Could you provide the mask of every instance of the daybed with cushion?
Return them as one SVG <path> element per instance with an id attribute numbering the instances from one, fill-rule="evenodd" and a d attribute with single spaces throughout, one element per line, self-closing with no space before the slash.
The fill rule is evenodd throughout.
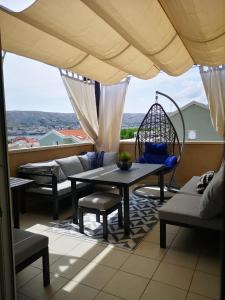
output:
<path id="1" fill-rule="evenodd" d="M 59 200 L 64 199 L 67 197 L 71 197 L 71 182 L 67 178 L 68 176 L 87 171 L 91 169 L 116 163 L 117 159 L 117 152 L 88 152 L 82 155 L 76 155 L 45 162 L 31 163 L 21 166 L 18 169 L 19 176 L 33 179 L 36 182 L 26 190 L 27 195 L 50 200 L 53 202 L 53 220 L 58 219 L 59 204 Z M 78 182 L 77 185 L 79 198 L 93 192 L 94 186 L 86 183 Z"/>
<path id="2" fill-rule="evenodd" d="M 224 163 L 215 175 L 202 194 L 197 193 L 197 185 L 201 177 L 195 176 L 192 178 L 182 187 L 178 193 L 159 209 L 160 229 L 160 248 L 166 248 L 166 224 L 179 225 L 177 226 L 202 228 L 219 231 L 222 230 L 222 210 L 224 198 Z"/>

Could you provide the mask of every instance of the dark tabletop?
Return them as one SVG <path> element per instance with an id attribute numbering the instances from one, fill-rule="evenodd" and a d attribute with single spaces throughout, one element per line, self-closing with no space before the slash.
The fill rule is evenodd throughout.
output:
<path id="1" fill-rule="evenodd" d="M 121 170 L 115 165 L 112 165 L 76 174 L 68 177 L 69 180 L 75 180 L 85 182 L 90 182 L 110 184 L 120 185 L 121 184 L 131 185 L 148 175 L 158 172 L 164 169 L 164 165 L 160 164 L 147 164 L 133 163 L 131 168 L 127 171 Z"/>
<path id="2" fill-rule="evenodd" d="M 13 189 L 23 187 L 34 182 L 34 180 L 21 178 L 14 177 L 10 177 L 10 188 Z"/>

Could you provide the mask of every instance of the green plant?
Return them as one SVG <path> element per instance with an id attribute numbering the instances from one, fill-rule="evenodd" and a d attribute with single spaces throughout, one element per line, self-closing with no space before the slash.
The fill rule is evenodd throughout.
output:
<path id="1" fill-rule="evenodd" d="M 125 151 L 121 152 L 119 154 L 119 161 L 125 161 L 123 162 L 131 161 L 131 154 L 129 152 Z"/>

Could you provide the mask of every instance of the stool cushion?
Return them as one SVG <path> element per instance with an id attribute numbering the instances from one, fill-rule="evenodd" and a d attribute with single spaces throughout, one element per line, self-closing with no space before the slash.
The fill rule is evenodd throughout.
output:
<path id="1" fill-rule="evenodd" d="M 122 196 L 116 194 L 105 192 L 96 192 L 89 195 L 79 199 L 79 206 L 83 207 L 96 209 L 101 211 L 102 210 L 107 210 L 118 204 L 122 199 Z"/>
<path id="2" fill-rule="evenodd" d="M 15 262 L 16 266 L 40 251 L 48 247 L 48 237 L 43 235 L 38 234 L 23 230 L 19 229 L 14 229 L 13 234 L 14 242 Z"/>

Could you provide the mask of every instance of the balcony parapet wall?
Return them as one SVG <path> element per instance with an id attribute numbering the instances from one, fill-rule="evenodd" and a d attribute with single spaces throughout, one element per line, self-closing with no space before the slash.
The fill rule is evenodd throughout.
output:
<path id="1" fill-rule="evenodd" d="M 193 176 L 198 176 L 209 170 L 218 170 L 224 156 L 225 151 L 225 142 L 221 141 L 187 141 L 185 144 L 182 160 L 176 172 L 176 180 L 178 184 L 183 184 L 189 180 Z M 47 161 L 48 160 L 74 155 L 87 151 L 94 151 L 94 145 L 90 143 L 84 143 L 80 144 L 60 145 L 36 148 L 9 150 L 10 176 L 16 176 L 16 171 L 18 166 L 24 164 L 31 162 Z M 134 162 L 134 140 L 122 140 L 120 143 L 120 151 L 129 151 L 132 155 Z"/>
<path id="2" fill-rule="evenodd" d="M 180 164 L 177 169 L 176 174 L 176 182 L 181 185 L 188 181 L 191 177 L 196 176 L 200 176 L 205 172 L 211 170 L 218 170 L 224 157 L 225 151 L 225 141 L 186 141 L 184 147 L 183 156 Z M 120 151 L 129 151 L 132 155 L 134 161 L 134 154 L 135 156 L 134 147 L 134 140 L 122 140 L 120 144 Z M 152 180 L 150 178 L 146 180 Z"/>
<path id="3" fill-rule="evenodd" d="M 39 147 L 35 148 L 21 149 L 10 150 L 8 153 L 9 157 L 10 175 L 12 176 L 16 176 L 17 171 L 17 167 L 24 164 L 34 162 L 46 161 L 58 158 L 66 157 L 68 156 L 80 154 L 81 152 L 92 151 L 94 150 L 94 145 L 91 143 L 79 143 L 81 144 L 60 145 Z"/>

